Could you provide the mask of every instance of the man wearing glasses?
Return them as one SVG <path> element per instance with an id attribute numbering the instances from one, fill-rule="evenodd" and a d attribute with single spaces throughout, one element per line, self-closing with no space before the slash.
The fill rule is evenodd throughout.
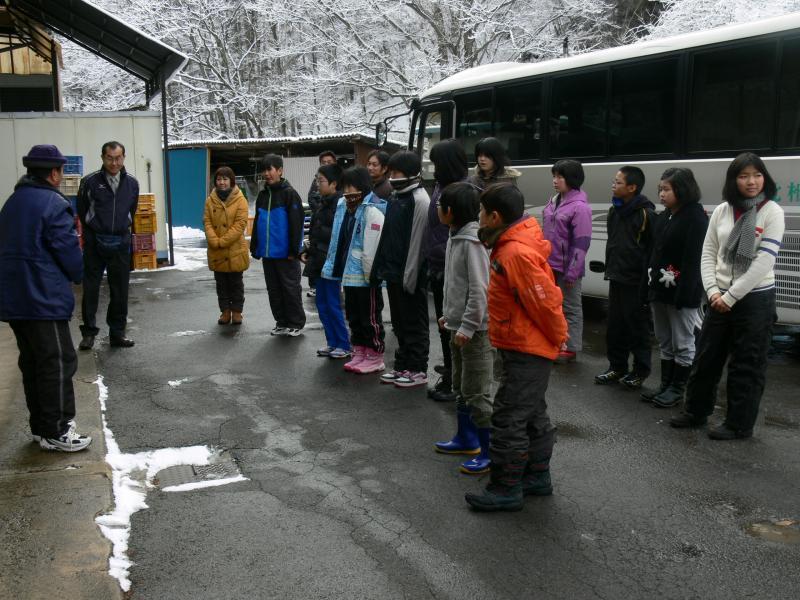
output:
<path id="1" fill-rule="evenodd" d="M 84 268 L 81 337 L 79 349 L 88 350 L 92 348 L 99 330 L 96 324 L 96 315 L 103 272 L 107 274 L 110 297 L 107 312 L 106 321 L 109 327 L 109 342 L 112 347 L 131 347 L 135 342 L 125 336 L 127 322 L 130 257 L 131 227 L 138 203 L 139 185 L 136 179 L 127 173 L 124 167 L 125 146 L 118 141 L 108 141 L 101 148 L 102 168 L 84 177 L 81 182 L 77 199 L 79 216 L 83 226 L 84 246 Z"/>

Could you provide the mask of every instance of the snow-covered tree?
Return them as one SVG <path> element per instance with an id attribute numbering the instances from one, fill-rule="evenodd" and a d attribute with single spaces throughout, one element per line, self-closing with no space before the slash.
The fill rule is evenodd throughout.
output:
<path id="1" fill-rule="evenodd" d="M 456 72 L 469 67 L 506 60 L 540 60 L 560 55 L 566 37 L 571 53 L 619 43 L 626 33 L 619 25 L 619 5 L 631 5 L 628 15 L 638 11 L 639 0 L 394 0 L 94 0 L 99 6 L 186 54 L 190 59 L 185 69 L 167 86 L 173 135 L 182 138 L 230 138 L 315 134 L 364 128 L 394 112 L 419 91 Z M 66 106 L 86 110 L 129 108 L 144 103 L 141 83 L 66 44 L 64 80 Z"/>
<path id="2" fill-rule="evenodd" d="M 665 0 L 661 2 L 663 9 L 655 23 L 646 28 L 650 37 L 666 37 L 694 31 L 704 30 L 734 23 L 750 22 L 800 11 L 800 0 Z"/>

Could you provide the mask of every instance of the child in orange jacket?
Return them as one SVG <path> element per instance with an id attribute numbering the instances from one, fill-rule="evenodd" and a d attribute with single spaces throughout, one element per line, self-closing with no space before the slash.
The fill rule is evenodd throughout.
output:
<path id="1" fill-rule="evenodd" d="M 490 449 L 491 465 L 490 481 L 483 495 L 467 493 L 465 499 L 472 508 L 481 511 L 518 510 L 522 508 L 524 495 L 548 495 L 552 493 L 549 465 L 555 439 L 555 430 L 547 413 L 545 394 L 553 361 L 567 338 L 567 325 L 562 310 L 562 295 L 547 261 L 551 245 L 544 237 L 537 221 L 524 213 L 524 199 L 519 189 L 510 184 L 499 184 L 488 187 L 481 197 L 479 238 L 491 250 L 488 300 L 490 340 L 502 359 L 499 387 L 494 398 Z"/>

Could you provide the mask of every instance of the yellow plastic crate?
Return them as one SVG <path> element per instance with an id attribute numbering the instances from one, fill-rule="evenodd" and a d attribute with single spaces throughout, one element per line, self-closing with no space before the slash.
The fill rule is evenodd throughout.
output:
<path id="1" fill-rule="evenodd" d="M 138 212 L 134 215 L 133 228 L 134 233 L 139 234 L 152 234 L 157 232 L 157 219 L 155 213 L 140 213 Z"/>
<path id="2" fill-rule="evenodd" d="M 147 214 L 155 212 L 155 194 L 141 194 L 138 196 L 137 213 Z"/>
<path id="3" fill-rule="evenodd" d="M 132 263 L 133 270 L 139 270 L 148 269 L 152 270 L 157 269 L 157 258 L 155 250 L 148 252 L 136 252 L 132 254 Z"/>

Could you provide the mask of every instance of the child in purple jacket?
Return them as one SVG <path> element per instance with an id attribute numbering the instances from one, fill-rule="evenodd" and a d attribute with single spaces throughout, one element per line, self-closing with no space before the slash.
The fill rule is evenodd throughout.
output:
<path id="1" fill-rule="evenodd" d="M 560 352 L 556 362 L 561 363 L 576 361 L 576 353 L 582 349 L 583 317 L 581 299 L 581 281 L 585 274 L 585 257 L 590 245 L 592 229 L 592 212 L 585 192 L 580 189 L 584 181 L 584 172 L 580 162 L 573 160 L 560 160 L 552 166 L 553 186 L 557 194 L 550 199 L 543 212 L 543 232 L 545 237 L 551 244 L 551 251 L 548 262 L 552 269 L 563 295 L 563 312 L 568 324 L 569 340 Z"/>

